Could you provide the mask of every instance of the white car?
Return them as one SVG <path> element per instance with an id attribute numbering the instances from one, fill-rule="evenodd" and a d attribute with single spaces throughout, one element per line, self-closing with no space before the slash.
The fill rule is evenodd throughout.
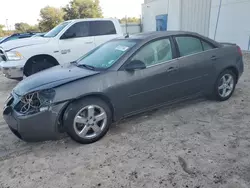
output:
<path id="1" fill-rule="evenodd" d="M 45 69 L 61 64 L 68 63 L 74 61 L 101 44 L 117 37 L 123 36 L 122 29 L 117 19 L 107 19 L 98 18 L 94 19 L 81 19 L 66 21 L 57 26 L 46 34 L 44 37 L 34 37 L 26 39 L 22 39 L 5 43 L 0 46 L 0 65 L 2 72 L 7 78 L 14 79 L 19 79 L 24 76 L 28 76 Z"/>

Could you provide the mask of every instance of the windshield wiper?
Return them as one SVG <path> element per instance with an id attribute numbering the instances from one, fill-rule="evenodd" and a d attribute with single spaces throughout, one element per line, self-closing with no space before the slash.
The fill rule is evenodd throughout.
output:
<path id="1" fill-rule="evenodd" d="M 83 64 L 78 64 L 77 67 L 83 67 L 91 70 L 95 70 L 96 68 L 94 66 Z"/>

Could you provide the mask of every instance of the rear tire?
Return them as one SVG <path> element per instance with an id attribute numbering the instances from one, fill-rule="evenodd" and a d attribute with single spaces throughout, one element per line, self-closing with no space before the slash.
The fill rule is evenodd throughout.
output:
<path id="1" fill-rule="evenodd" d="M 230 70 L 225 70 L 219 75 L 216 81 L 214 89 L 214 95 L 216 99 L 216 100 L 221 101 L 225 101 L 227 100 L 233 95 L 237 81 L 235 73 L 234 73 Z"/>
<path id="2" fill-rule="evenodd" d="M 46 57 L 38 57 L 40 58 L 35 58 L 30 60 L 30 62 L 28 62 L 24 69 L 24 75 L 27 77 L 32 75 L 43 70 L 50 68 L 56 65 L 55 64 L 52 60 L 51 60 Z"/>
<path id="3" fill-rule="evenodd" d="M 98 98 L 94 97 L 90 97 L 80 100 L 76 101 L 69 105 L 65 112 L 64 117 L 64 123 L 66 131 L 71 138 L 75 141 L 82 144 L 90 144 L 99 140 L 107 133 L 112 122 L 112 113 L 108 105 L 102 100 Z"/>

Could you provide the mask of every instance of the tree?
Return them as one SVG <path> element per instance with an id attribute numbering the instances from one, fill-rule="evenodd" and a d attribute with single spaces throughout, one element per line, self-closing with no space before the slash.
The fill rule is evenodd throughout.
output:
<path id="1" fill-rule="evenodd" d="M 125 17 L 121 19 L 119 19 L 120 23 L 125 24 L 126 23 L 126 19 L 127 19 L 127 23 L 140 23 L 140 18 L 134 17 L 126 17 L 128 18 Z"/>
<path id="2" fill-rule="evenodd" d="M 4 36 L 5 34 L 4 30 L 2 29 L 6 26 L 0 24 L 0 37 Z"/>
<path id="3" fill-rule="evenodd" d="M 31 27 L 29 24 L 21 22 L 22 23 L 17 23 L 15 24 L 15 28 L 16 32 L 20 32 L 21 33 L 25 32 L 29 32 Z"/>
<path id="4" fill-rule="evenodd" d="M 65 12 L 61 9 L 48 6 L 47 6 L 40 10 L 40 14 L 41 20 L 37 20 L 39 21 L 39 28 L 40 30 L 45 32 L 50 30 L 60 23 L 64 21 L 63 17 L 64 17 Z"/>
<path id="5" fill-rule="evenodd" d="M 30 27 L 29 31 L 32 32 L 40 32 L 39 25 L 34 25 L 30 26 Z"/>
<path id="6" fill-rule="evenodd" d="M 65 12 L 65 14 L 64 19 L 67 20 L 83 18 L 98 18 L 103 17 L 102 12 L 100 5 L 100 1 L 98 0 L 73 0 L 63 9 Z"/>

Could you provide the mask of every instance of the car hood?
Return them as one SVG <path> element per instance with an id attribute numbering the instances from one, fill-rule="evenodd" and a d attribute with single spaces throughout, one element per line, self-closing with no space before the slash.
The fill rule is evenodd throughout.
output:
<path id="1" fill-rule="evenodd" d="M 11 41 L 6 42 L 2 44 L 1 43 L 1 48 L 2 48 L 6 51 L 8 51 L 23 47 L 34 45 L 43 44 L 48 42 L 52 39 L 48 38 L 40 37 L 30 37 L 32 38 L 19 39 Z"/>
<path id="2" fill-rule="evenodd" d="M 14 93 L 20 96 L 22 96 L 28 93 L 35 91 L 53 88 L 73 81 L 95 75 L 100 73 L 97 71 L 88 70 L 83 68 L 80 68 L 74 65 L 65 65 L 63 66 L 59 65 L 44 71 L 35 74 L 31 76 L 26 78 L 17 85 L 13 90 Z"/>

